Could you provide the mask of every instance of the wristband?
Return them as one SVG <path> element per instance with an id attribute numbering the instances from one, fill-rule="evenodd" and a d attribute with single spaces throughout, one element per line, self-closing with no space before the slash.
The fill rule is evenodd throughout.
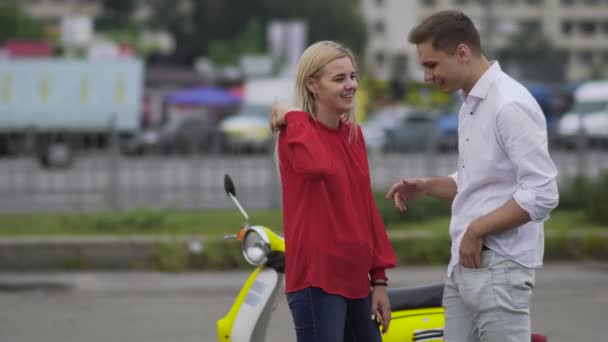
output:
<path id="1" fill-rule="evenodd" d="M 373 282 L 371 283 L 372 287 L 377 286 L 383 286 L 387 287 L 388 286 L 387 282 L 383 282 L 379 281 L 381 282 L 376 281 L 378 282 Z"/>

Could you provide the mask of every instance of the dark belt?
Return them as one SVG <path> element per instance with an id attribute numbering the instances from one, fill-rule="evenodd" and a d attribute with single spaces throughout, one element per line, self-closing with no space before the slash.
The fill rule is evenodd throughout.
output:
<path id="1" fill-rule="evenodd" d="M 486 251 L 491 249 L 488 247 L 487 247 L 484 243 L 482 246 L 482 251 Z"/>

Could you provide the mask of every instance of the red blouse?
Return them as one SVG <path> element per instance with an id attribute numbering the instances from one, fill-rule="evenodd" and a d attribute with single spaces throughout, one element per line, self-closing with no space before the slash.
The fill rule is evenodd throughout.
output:
<path id="1" fill-rule="evenodd" d="M 279 162 L 282 182 L 284 217 L 284 234 L 286 245 L 286 293 L 293 292 L 308 287 L 318 287 L 329 293 L 354 299 L 367 297 L 370 292 L 370 280 L 386 279 L 385 269 L 395 266 L 396 258 L 372 195 L 368 163 L 364 140 L 360 127 L 356 128 L 356 137 L 349 139 L 351 124 L 342 121 L 338 128 L 331 128 L 312 118 L 306 112 L 289 112 L 285 118 L 287 125 L 281 132 L 279 139 Z"/>

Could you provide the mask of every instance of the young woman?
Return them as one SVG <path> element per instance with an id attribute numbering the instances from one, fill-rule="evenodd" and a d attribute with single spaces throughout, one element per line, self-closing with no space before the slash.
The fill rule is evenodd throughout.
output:
<path id="1" fill-rule="evenodd" d="M 381 341 L 380 331 L 372 316 L 378 316 L 385 333 L 390 321 L 390 308 L 386 290 L 387 280 L 385 269 L 395 266 L 395 256 L 373 198 L 365 146 L 361 130 L 354 120 L 355 95 L 357 88 L 357 75 L 355 59 L 351 51 L 336 42 L 322 41 L 312 45 L 305 50 L 299 61 L 295 86 L 296 94 L 295 107 L 276 105 L 271 116 L 272 127 L 279 130 L 278 145 L 278 163 L 282 181 L 284 220 L 284 232 L 286 244 L 286 290 L 288 303 L 292 313 L 298 342 Z"/>

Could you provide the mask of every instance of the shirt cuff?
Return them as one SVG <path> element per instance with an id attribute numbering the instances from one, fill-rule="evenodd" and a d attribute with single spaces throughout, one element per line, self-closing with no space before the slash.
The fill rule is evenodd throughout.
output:
<path id="1" fill-rule="evenodd" d="M 454 172 L 454 173 L 448 175 L 448 177 L 452 178 L 458 188 L 458 172 Z"/>
<path id="2" fill-rule="evenodd" d="M 303 121 L 307 121 L 310 115 L 306 112 L 300 111 L 289 111 L 285 116 L 285 121 L 287 124 L 299 121 L 301 122 Z"/>
<path id="3" fill-rule="evenodd" d="M 380 268 L 381 269 L 374 269 L 370 271 L 370 277 L 372 282 L 376 281 L 377 280 L 388 280 L 388 279 L 385 273 L 385 270 Z"/>
<path id="4" fill-rule="evenodd" d="M 548 218 L 548 215 L 542 216 L 536 213 L 535 206 L 536 198 L 535 194 L 531 191 L 519 188 L 515 193 L 513 197 L 516 203 L 525 211 L 529 214 L 531 220 L 535 222 L 541 222 Z"/>

